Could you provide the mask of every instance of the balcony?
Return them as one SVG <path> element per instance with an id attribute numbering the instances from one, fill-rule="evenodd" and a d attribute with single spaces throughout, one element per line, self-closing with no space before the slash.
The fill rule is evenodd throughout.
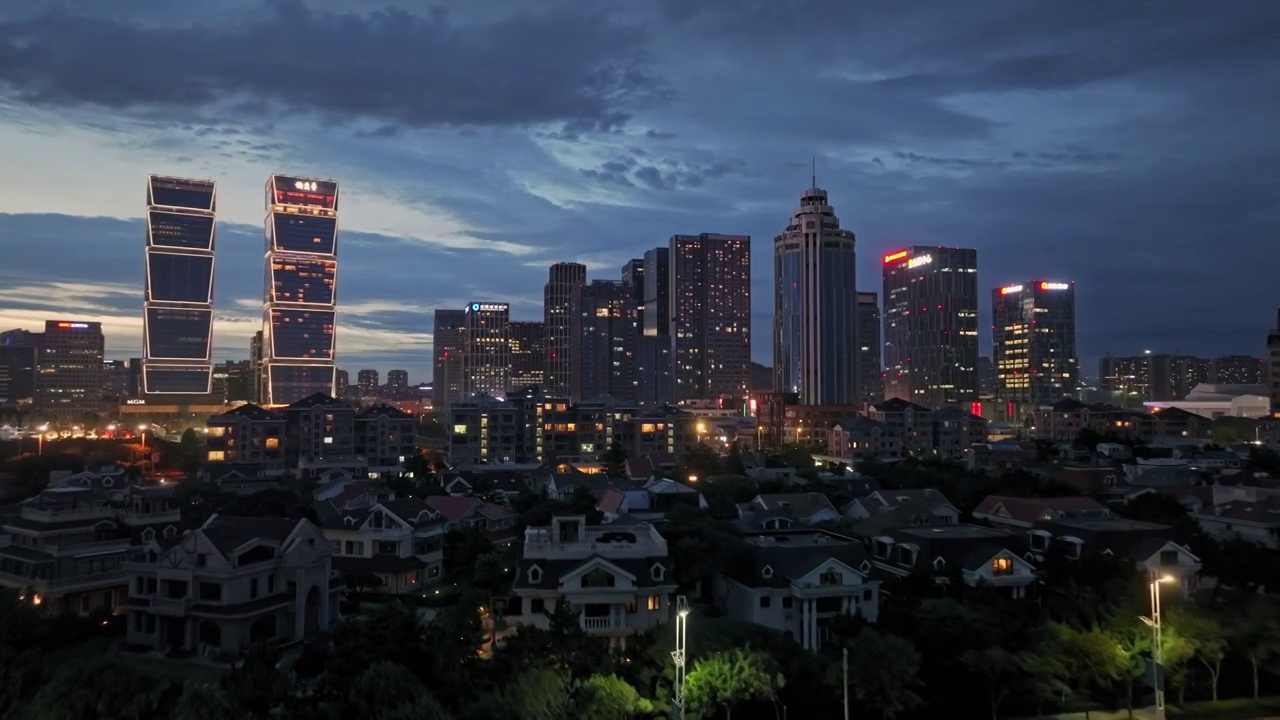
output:
<path id="1" fill-rule="evenodd" d="M 156 510 L 147 512 L 134 510 L 126 510 L 122 518 L 126 524 L 137 525 L 159 523 L 168 523 L 179 522 L 181 519 L 181 510 L 175 509 Z"/>
<path id="2" fill-rule="evenodd" d="M 22 507 L 21 513 L 24 519 L 39 522 L 63 522 L 79 520 L 87 520 L 110 519 L 114 518 L 116 511 L 108 506 L 36 507 L 29 505 Z"/>
<path id="3" fill-rule="evenodd" d="M 129 538 L 116 538 L 114 539 L 86 542 L 49 543 L 44 546 L 43 550 L 56 557 L 61 557 L 84 554 L 109 552 L 113 550 L 127 551 L 132 544 Z"/>
<path id="4" fill-rule="evenodd" d="M 622 618 L 609 616 L 603 617 L 588 617 L 584 616 L 580 618 L 581 628 L 589 633 L 594 632 L 614 632 L 628 629 Z"/>
<path id="5" fill-rule="evenodd" d="M 118 569 L 98 573 L 50 579 L 47 583 L 50 590 L 59 589 L 63 590 L 76 589 L 87 589 L 94 586 L 122 584 L 126 581 L 123 569 Z"/>
<path id="6" fill-rule="evenodd" d="M 595 554 L 607 557 L 661 557 L 667 555 L 667 543 L 656 530 L 649 526 L 639 526 L 624 528 L 604 526 L 587 526 L 576 540 L 562 541 L 555 539 L 550 528 L 530 528 L 526 530 L 524 552 L 526 558 L 554 559 L 584 557 Z M 628 534 L 635 536 L 635 542 L 619 539 L 609 539 Z"/>
<path id="7" fill-rule="evenodd" d="M 190 606 L 190 601 L 187 597 L 177 598 L 170 598 L 153 596 L 149 598 L 150 602 L 149 608 L 158 615 L 181 617 L 186 615 Z"/>

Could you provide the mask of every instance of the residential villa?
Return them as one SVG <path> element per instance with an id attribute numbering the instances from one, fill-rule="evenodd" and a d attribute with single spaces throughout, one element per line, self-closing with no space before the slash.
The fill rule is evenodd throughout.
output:
<path id="1" fill-rule="evenodd" d="M 247 650 L 256 643 L 288 643 L 326 629 L 337 620 L 341 582 L 331 570 L 331 546 L 317 526 L 304 519 L 222 517 L 215 514 L 200 527 L 179 538 L 157 538 L 136 550 L 124 567 L 127 589 L 127 642 L 130 647 L 195 653 L 208 658 L 226 658 Z"/>
<path id="2" fill-rule="evenodd" d="M 626 647 L 626 638 L 666 622 L 670 615 L 670 600 L 677 587 L 673 574 L 666 540 L 648 522 L 620 527 L 587 525 L 584 516 L 555 516 L 548 527 L 528 527 L 516 570 L 512 601 L 506 617 L 516 625 L 547 626 L 547 614 L 561 598 L 581 614 L 581 625 L 588 634 L 606 639 L 611 646 Z"/>

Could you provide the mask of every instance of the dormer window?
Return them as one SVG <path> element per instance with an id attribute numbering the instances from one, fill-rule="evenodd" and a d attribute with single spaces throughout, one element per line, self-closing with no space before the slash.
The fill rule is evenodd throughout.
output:
<path id="1" fill-rule="evenodd" d="M 941 571 L 945 569 L 946 563 L 945 559 L 940 556 L 933 561 L 933 566 L 936 571 Z"/>
<path id="2" fill-rule="evenodd" d="M 872 567 L 871 562 L 864 560 L 858 569 L 864 574 L 871 572 Z"/>
<path id="3" fill-rule="evenodd" d="M 819 576 L 819 584 L 823 586 L 835 586 L 843 584 L 843 578 L 842 574 L 832 569 L 828 569 Z"/>
<path id="4" fill-rule="evenodd" d="M 1004 556 L 1000 556 L 992 560 L 991 569 L 993 576 L 1010 576 L 1014 574 L 1014 563 L 1012 558 Z"/>
<path id="5" fill-rule="evenodd" d="M 916 549 L 908 545 L 902 545 L 897 547 L 897 562 L 902 565 L 913 566 L 916 560 Z"/>
<path id="6" fill-rule="evenodd" d="M 542 571 L 540 567 L 535 565 L 528 569 L 527 574 L 529 583 L 535 585 L 540 584 L 542 580 Z"/>
<path id="7" fill-rule="evenodd" d="M 1083 540 L 1075 537 L 1062 537 L 1064 553 L 1069 559 L 1079 559 L 1082 554 Z"/>
<path id="8" fill-rule="evenodd" d="M 659 563 L 654 563 L 650 570 L 652 580 L 656 582 L 660 582 L 664 580 L 665 576 L 665 568 Z"/>
<path id="9" fill-rule="evenodd" d="M 876 558 L 889 559 L 894 545 L 892 538 L 886 537 L 878 537 L 874 542 L 874 549 Z"/>
<path id="10" fill-rule="evenodd" d="M 773 578 L 774 574 L 774 570 L 770 565 L 766 565 L 761 571 L 761 575 L 764 579 L 768 580 Z"/>
<path id="11" fill-rule="evenodd" d="M 145 544 L 153 541 L 155 536 L 155 531 L 151 528 L 146 528 L 141 535 L 142 540 Z"/>
<path id="12" fill-rule="evenodd" d="M 174 537 L 177 533 L 177 528 L 171 525 L 165 528 L 162 533 L 163 537 L 168 538 Z"/>
<path id="13" fill-rule="evenodd" d="M 1045 531 L 1039 530 L 1033 530 L 1029 532 L 1029 541 L 1030 547 L 1033 551 L 1042 552 L 1047 551 L 1051 535 Z"/>

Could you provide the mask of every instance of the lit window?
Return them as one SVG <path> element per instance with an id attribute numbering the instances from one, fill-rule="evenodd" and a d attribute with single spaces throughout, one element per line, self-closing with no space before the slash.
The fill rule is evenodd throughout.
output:
<path id="1" fill-rule="evenodd" d="M 648 597 L 647 609 L 651 611 L 657 611 L 661 609 L 661 597 L 656 595 L 652 595 Z"/>
<path id="2" fill-rule="evenodd" d="M 1014 568 L 1012 559 L 1008 557 L 997 557 L 992 562 L 992 574 L 998 576 L 1008 576 L 1014 574 Z"/>
<path id="3" fill-rule="evenodd" d="M 280 440 L 277 438 L 272 437 L 265 440 L 265 447 L 268 449 L 278 449 Z"/>
<path id="4" fill-rule="evenodd" d="M 207 456 L 207 460 L 211 462 L 220 462 L 225 460 L 225 455 L 224 451 L 209 451 Z"/>

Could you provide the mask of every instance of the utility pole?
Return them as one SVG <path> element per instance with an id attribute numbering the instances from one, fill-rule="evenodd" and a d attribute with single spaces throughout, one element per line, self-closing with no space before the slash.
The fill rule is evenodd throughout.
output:
<path id="1" fill-rule="evenodd" d="M 689 613 L 689 608 L 686 597 L 682 595 L 676 598 L 677 607 L 676 630 L 676 649 L 671 653 L 675 666 L 675 682 L 673 703 L 677 712 L 679 720 L 685 720 L 686 714 L 685 709 L 684 684 L 686 673 L 686 657 L 687 617 Z"/>
<path id="2" fill-rule="evenodd" d="M 848 649 L 846 646 L 842 651 L 843 690 L 843 712 L 844 720 L 849 720 L 849 691 L 848 668 Z"/>
<path id="3" fill-rule="evenodd" d="M 1170 583 L 1175 581 L 1174 577 L 1167 575 L 1161 576 L 1153 571 L 1150 577 L 1151 618 L 1141 616 L 1141 620 L 1151 627 L 1153 635 L 1152 662 L 1154 673 L 1155 699 L 1156 705 L 1156 720 L 1165 720 L 1166 715 L 1165 704 L 1165 692 L 1163 667 L 1161 663 L 1162 655 L 1162 628 L 1160 587 L 1161 583 Z"/>

